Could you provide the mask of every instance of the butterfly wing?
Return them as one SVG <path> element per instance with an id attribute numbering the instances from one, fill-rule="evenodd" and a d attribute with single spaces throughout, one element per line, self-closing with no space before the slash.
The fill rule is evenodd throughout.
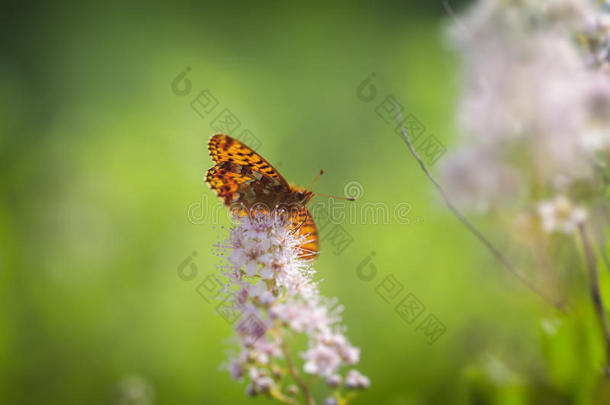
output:
<path id="1" fill-rule="evenodd" d="M 294 191 L 287 181 L 260 155 L 239 141 L 227 135 L 221 134 L 215 134 L 210 139 L 208 145 L 209 152 L 216 165 L 209 169 L 206 175 L 206 182 L 227 205 L 237 204 L 237 207 L 251 208 L 254 204 L 274 201 L 273 195 L 290 193 Z M 313 218 L 306 207 L 302 207 L 295 212 L 290 214 L 288 225 L 289 229 L 296 234 L 304 237 L 305 241 L 301 247 L 300 257 L 304 259 L 314 259 L 319 252 L 319 243 L 317 231 Z M 268 203 L 268 207 L 275 206 L 274 203 Z M 242 208 L 238 211 L 245 213 Z"/>
<path id="2" fill-rule="evenodd" d="M 288 182 L 275 170 L 269 162 L 253 150 L 239 141 L 225 134 L 215 134 L 210 139 L 208 143 L 209 154 L 216 163 L 229 162 L 244 166 L 249 166 L 254 171 L 262 174 L 276 180 L 286 187 L 289 186 Z"/>
<path id="3" fill-rule="evenodd" d="M 319 252 L 319 240 L 316 226 L 309 210 L 305 207 L 292 214 L 288 225 L 289 229 L 296 234 L 304 237 L 305 241 L 301 246 L 299 256 L 303 259 L 315 259 Z"/>
<path id="4" fill-rule="evenodd" d="M 205 179 L 207 183 L 225 203 L 227 206 L 238 201 L 240 196 L 238 191 L 243 184 L 247 184 L 253 181 L 255 178 L 252 174 L 244 170 L 243 167 L 237 165 L 230 162 L 224 162 L 214 166 L 207 171 Z"/>
<path id="5" fill-rule="evenodd" d="M 275 178 L 266 175 L 254 170 L 251 166 L 225 161 L 214 166 L 207 171 L 205 180 L 208 184 L 225 203 L 241 210 L 245 210 L 256 207 L 258 211 L 263 211 L 267 212 L 276 205 L 273 200 L 277 194 L 285 194 L 290 192 L 290 187 L 283 184 Z"/>

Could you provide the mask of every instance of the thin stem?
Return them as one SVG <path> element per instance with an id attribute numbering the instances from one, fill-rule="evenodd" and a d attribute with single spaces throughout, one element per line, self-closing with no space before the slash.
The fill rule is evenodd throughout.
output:
<path id="1" fill-rule="evenodd" d="M 430 172 L 412 144 L 402 122 L 402 115 L 396 103 L 395 104 L 395 118 L 400 126 L 401 134 L 411 153 L 418 162 L 422 170 L 433 184 L 443 199 L 446 205 L 449 209 L 486 248 L 495 256 L 497 260 L 531 290 L 550 304 L 563 313 L 568 313 L 563 303 L 556 300 L 550 297 L 540 289 L 521 271 L 512 264 L 491 242 L 462 214 L 452 202 L 442 187 Z"/>
<path id="2" fill-rule="evenodd" d="M 610 330 L 601 294 L 601 291 L 599 283 L 599 277 L 596 258 L 595 254 L 588 237 L 584 224 L 579 224 L 579 231 L 585 254 L 589 276 L 589 284 L 591 296 L 598 320 L 599 320 L 604 339 L 607 361 L 605 368 L 605 372 L 606 376 L 610 377 Z"/>
<path id="3" fill-rule="evenodd" d="M 607 270 L 610 271 L 610 260 L 607 255 L 604 245 L 605 244 L 600 243 L 599 246 L 599 253 L 602 258 L 603 261 Z"/>
<path id="4" fill-rule="evenodd" d="M 282 350 L 285 357 L 288 368 L 290 373 L 301 390 L 305 398 L 307 405 L 315 405 L 315 402 L 309 391 L 308 387 L 301 378 L 299 374 L 292 361 L 289 349 L 285 341 L 283 341 L 281 347 L 282 345 Z"/>
<path id="5" fill-rule="evenodd" d="M 269 392 L 270 397 L 275 399 L 283 403 L 289 404 L 292 405 L 299 405 L 298 401 L 292 398 L 288 397 L 283 394 L 277 389 L 273 390 L 271 390 L 270 394 Z"/>

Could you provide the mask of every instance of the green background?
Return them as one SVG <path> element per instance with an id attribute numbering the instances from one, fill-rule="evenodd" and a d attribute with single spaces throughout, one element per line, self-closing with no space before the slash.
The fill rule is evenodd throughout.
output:
<path id="1" fill-rule="evenodd" d="M 371 378 L 372 387 L 357 397 L 355 404 L 553 404 L 590 403 L 603 353 L 585 295 L 574 316 L 564 319 L 516 280 L 448 212 L 394 130 L 376 114 L 376 107 L 390 93 L 451 151 L 457 145 L 454 115 L 460 88 L 459 58 L 450 48 L 445 29 L 450 21 L 439 1 L 372 3 L 292 4 L 277 2 L 257 6 L 244 2 L 217 5 L 186 2 L 164 5 L 106 3 L 86 6 L 76 2 L 6 7 L 1 17 L 0 118 L 0 404 L 134 403 L 203 404 L 247 403 L 245 388 L 218 367 L 225 361 L 231 327 L 196 292 L 197 284 L 214 271 L 217 260 L 211 250 L 220 233 L 212 226 L 229 224 L 219 202 L 203 182 L 203 173 L 212 164 L 205 147 L 216 112 L 228 107 L 236 116 L 263 144 L 258 150 L 294 184 L 307 185 L 322 166 L 327 171 L 314 188 L 321 193 L 343 195 L 346 183 L 359 182 L 364 193 L 355 204 L 384 203 L 391 210 L 402 201 L 411 204 L 410 223 L 343 223 L 343 228 L 354 241 L 337 256 L 324 240 L 316 267 L 324 296 L 335 297 L 345 306 L 344 319 L 350 340 L 362 349 L 359 370 Z M 377 285 L 390 274 L 405 286 L 400 298 L 411 292 L 427 307 L 422 317 L 433 313 L 448 329 L 432 346 L 414 323 L 406 324 L 376 292 Z M 190 106 L 191 101 L 206 88 L 220 101 L 214 114 L 201 118 Z M 475 221 L 510 252 L 508 237 L 496 221 L 474 217 Z M 374 101 L 364 102 L 357 97 L 357 86 L 374 71 L 377 96 Z M 193 253 L 199 276 L 192 282 L 180 280 L 176 268 Z M 180 97 L 172 91 L 171 82 L 188 66 L 192 92 Z M 357 278 L 356 267 L 374 252 L 375 279 L 367 282 Z M 186 217 L 189 205 L 202 203 L 210 216 L 196 225 Z M 431 168 L 437 173 L 446 155 Z M 213 210 L 219 212 L 217 224 L 212 219 Z M 529 265 L 526 255 L 519 264 Z"/>

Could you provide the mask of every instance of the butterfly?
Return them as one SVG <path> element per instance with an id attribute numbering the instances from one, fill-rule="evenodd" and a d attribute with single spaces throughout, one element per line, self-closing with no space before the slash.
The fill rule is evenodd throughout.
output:
<path id="1" fill-rule="evenodd" d="M 300 247 L 299 257 L 303 259 L 313 259 L 319 254 L 319 242 L 318 233 L 312 216 L 307 207 L 308 202 L 313 198 L 314 193 L 306 189 L 290 185 L 271 164 L 252 149 L 239 141 L 225 134 L 214 134 L 208 142 L 208 149 L 211 157 L 216 164 L 206 172 L 205 180 L 228 207 L 238 207 L 246 212 L 261 206 L 271 210 L 277 207 L 289 207 L 286 211 L 288 218 L 287 225 L 290 230 L 296 234 L 304 237 L 305 241 Z"/>

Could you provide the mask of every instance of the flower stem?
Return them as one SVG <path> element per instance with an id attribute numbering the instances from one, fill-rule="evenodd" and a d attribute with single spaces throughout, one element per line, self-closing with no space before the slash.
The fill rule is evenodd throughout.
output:
<path id="1" fill-rule="evenodd" d="M 513 263 L 479 231 L 457 208 L 450 199 L 443 188 L 434 177 L 427 168 L 425 164 L 413 146 L 402 122 L 402 115 L 396 103 L 395 104 L 395 118 L 400 127 L 401 134 L 411 153 L 418 162 L 422 170 L 433 184 L 443 199 L 446 205 L 449 209 L 462 223 L 496 258 L 506 268 L 531 290 L 550 304 L 563 313 L 568 313 L 563 303 L 550 297 L 531 281 L 525 274 L 512 264 Z"/>
<path id="2" fill-rule="evenodd" d="M 291 398 L 286 396 L 282 393 L 276 388 L 277 389 L 273 389 L 269 392 L 269 396 L 274 399 L 278 400 L 280 402 L 292 405 L 299 405 L 299 403 L 295 400 Z"/>
<path id="3" fill-rule="evenodd" d="M 307 405 L 315 405 L 315 402 L 309 391 L 308 387 L 301 378 L 292 360 L 289 348 L 285 341 L 282 341 L 282 350 L 285 357 L 288 368 L 290 373 L 301 390 L 305 398 Z"/>
<path id="4" fill-rule="evenodd" d="M 604 369 L 606 376 L 610 377 L 610 330 L 601 294 L 596 258 L 595 254 L 588 237 L 584 224 L 579 224 L 579 231 L 582 242 L 589 273 L 589 284 L 591 296 L 598 320 L 599 320 L 604 339 L 607 363 Z"/>

